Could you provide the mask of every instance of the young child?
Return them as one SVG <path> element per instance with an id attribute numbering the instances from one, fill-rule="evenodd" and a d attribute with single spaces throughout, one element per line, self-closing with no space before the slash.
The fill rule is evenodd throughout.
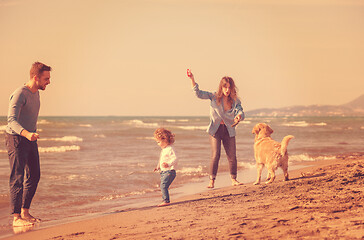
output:
<path id="1" fill-rule="evenodd" d="M 162 128 L 157 128 L 154 133 L 154 137 L 157 143 L 161 148 L 161 152 L 159 162 L 157 166 L 154 171 L 160 170 L 161 179 L 161 183 L 160 185 L 162 193 L 163 202 L 157 206 L 166 206 L 170 204 L 169 192 L 168 191 L 169 187 L 177 175 L 175 170 L 178 162 L 177 157 L 171 145 L 174 143 L 174 134 L 170 131 L 166 129 Z"/>

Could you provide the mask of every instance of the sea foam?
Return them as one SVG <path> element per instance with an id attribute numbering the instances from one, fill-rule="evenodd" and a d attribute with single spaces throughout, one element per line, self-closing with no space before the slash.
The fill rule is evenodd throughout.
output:
<path id="1" fill-rule="evenodd" d="M 95 134 L 94 137 L 97 138 L 105 138 L 107 137 L 103 134 Z"/>
<path id="2" fill-rule="evenodd" d="M 55 138 L 41 138 L 37 141 L 52 141 L 69 142 L 82 142 L 83 140 L 82 138 L 75 136 L 63 136 L 65 137 Z"/>
<path id="3" fill-rule="evenodd" d="M 281 125 L 286 126 L 300 127 L 317 126 L 325 126 L 328 124 L 324 122 L 316 123 L 308 123 L 305 121 L 295 121 L 293 122 L 284 123 Z"/>
<path id="4" fill-rule="evenodd" d="M 289 161 L 292 162 L 309 162 L 321 160 L 332 160 L 336 159 L 336 156 L 320 156 L 312 157 L 307 154 L 300 154 L 298 155 L 293 155 L 289 156 Z"/>
<path id="5" fill-rule="evenodd" d="M 191 167 L 183 167 L 182 169 L 178 170 L 177 169 L 177 173 L 187 175 L 189 176 L 197 173 L 202 173 L 203 169 L 202 166 L 198 166 L 197 168 Z"/>
<path id="6" fill-rule="evenodd" d="M 158 126 L 158 124 L 156 123 L 146 123 L 141 120 L 139 120 L 135 119 L 135 120 L 126 121 L 125 123 L 131 125 L 132 125 L 139 128 L 141 127 L 150 128 L 157 128 Z"/>
<path id="7" fill-rule="evenodd" d="M 36 123 L 39 124 L 50 124 L 52 123 L 44 119 L 40 120 Z"/>
<path id="8" fill-rule="evenodd" d="M 71 175 L 67 175 L 66 178 L 67 180 L 71 181 L 80 179 L 83 180 L 89 180 L 93 179 L 89 176 L 82 174 L 83 175 L 73 174 L 69 174 Z"/>
<path id="9" fill-rule="evenodd" d="M 80 146 L 74 145 L 70 145 L 72 146 L 66 146 L 50 147 L 40 147 L 39 146 L 38 151 L 42 153 L 61 152 L 74 151 L 78 151 L 80 150 Z"/>
<path id="10" fill-rule="evenodd" d="M 185 130 L 207 130 L 207 126 L 178 126 L 178 128 Z"/>
<path id="11" fill-rule="evenodd" d="M 245 169 L 252 169 L 256 168 L 256 164 L 255 163 L 245 162 L 239 162 L 238 165 L 239 167 L 243 167 Z"/>
<path id="12" fill-rule="evenodd" d="M 131 196 L 144 195 L 144 194 L 158 191 L 160 189 L 154 189 L 148 188 L 150 189 L 146 189 L 138 191 L 130 192 L 123 194 L 114 194 L 106 196 L 104 196 L 98 200 L 102 201 L 105 201 L 117 199 L 123 198 Z"/>
<path id="13" fill-rule="evenodd" d="M 85 127 L 90 128 L 93 126 L 90 124 L 79 124 L 80 127 Z"/>
<path id="14" fill-rule="evenodd" d="M 168 119 L 164 121 L 168 122 L 187 122 L 190 120 L 186 119 Z"/>
<path id="15" fill-rule="evenodd" d="M 324 122 L 320 122 L 322 123 L 315 123 L 311 125 L 320 126 L 325 126 L 328 124 Z"/>
<path id="16" fill-rule="evenodd" d="M 306 127 L 310 125 L 305 121 L 296 121 L 294 122 L 290 122 L 281 124 L 284 126 L 288 126 L 301 127 Z"/>

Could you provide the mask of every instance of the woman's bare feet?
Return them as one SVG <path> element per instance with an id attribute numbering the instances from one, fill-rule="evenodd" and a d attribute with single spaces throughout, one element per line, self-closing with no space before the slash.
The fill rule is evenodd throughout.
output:
<path id="1" fill-rule="evenodd" d="M 232 179 L 232 186 L 235 186 L 242 185 L 244 184 L 239 182 L 235 179 Z"/>
<path id="2" fill-rule="evenodd" d="M 160 207 L 171 205 L 169 204 L 171 203 L 163 202 L 162 202 L 162 203 L 157 206 Z"/>
<path id="3" fill-rule="evenodd" d="M 208 186 L 206 187 L 209 188 L 214 188 L 214 182 L 216 181 L 211 179 Z"/>

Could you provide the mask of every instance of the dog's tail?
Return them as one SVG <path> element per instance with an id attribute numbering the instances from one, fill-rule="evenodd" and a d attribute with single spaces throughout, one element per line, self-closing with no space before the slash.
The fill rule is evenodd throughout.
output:
<path id="1" fill-rule="evenodd" d="M 291 139 L 295 137 L 291 135 L 288 135 L 284 137 L 281 143 L 281 154 L 282 156 L 286 155 L 287 151 L 288 144 Z"/>

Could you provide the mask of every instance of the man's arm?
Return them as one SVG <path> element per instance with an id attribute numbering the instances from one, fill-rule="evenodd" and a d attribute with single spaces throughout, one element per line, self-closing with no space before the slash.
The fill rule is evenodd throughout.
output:
<path id="1" fill-rule="evenodd" d="M 8 115 L 8 123 L 11 129 L 16 133 L 22 136 L 27 138 L 30 141 L 34 141 L 38 139 L 39 138 L 39 134 L 27 131 L 18 121 L 18 117 L 20 113 L 22 107 L 25 103 L 25 99 L 23 95 L 22 96 L 21 91 L 16 91 L 10 98 L 9 108 Z"/>

